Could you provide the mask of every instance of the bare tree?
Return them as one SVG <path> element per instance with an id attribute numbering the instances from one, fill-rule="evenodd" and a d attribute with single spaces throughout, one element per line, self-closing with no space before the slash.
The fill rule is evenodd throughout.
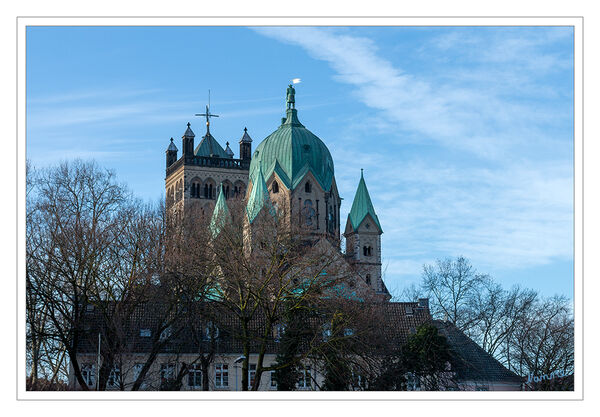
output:
<path id="1" fill-rule="evenodd" d="M 435 265 L 423 265 L 422 288 L 424 292 L 430 299 L 431 314 L 436 318 L 443 318 L 449 321 L 464 331 L 469 329 L 476 319 L 471 313 L 470 307 L 473 297 L 481 290 L 483 283 L 489 278 L 483 274 L 479 274 L 467 259 L 461 256 L 453 260 L 448 258 L 444 260 L 438 260 Z"/>

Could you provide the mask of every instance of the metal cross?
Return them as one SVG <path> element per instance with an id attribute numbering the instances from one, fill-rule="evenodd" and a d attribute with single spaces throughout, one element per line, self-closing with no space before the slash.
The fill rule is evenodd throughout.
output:
<path id="1" fill-rule="evenodd" d="M 210 117 L 218 117 L 220 116 L 210 113 L 210 89 L 209 91 L 209 96 L 208 105 L 206 105 L 206 112 L 201 114 L 195 114 L 195 116 L 202 116 L 206 117 L 207 135 L 210 133 L 209 127 L 210 125 Z"/>

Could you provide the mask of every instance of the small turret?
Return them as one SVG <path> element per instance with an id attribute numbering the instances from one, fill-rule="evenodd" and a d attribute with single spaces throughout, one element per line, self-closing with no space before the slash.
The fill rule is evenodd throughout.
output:
<path id="1" fill-rule="evenodd" d="M 226 147 L 225 152 L 228 156 L 229 158 L 233 158 L 234 154 L 230 147 L 229 146 L 229 142 L 226 142 Z"/>
<path id="2" fill-rule="evenodd" d="M 219 188 L 217 201 L 211 218 L 210 226 L 210 230 L 213 238 L 215 238 L 221 231 L 227 222 L 231 221 L 231 216 L 227 205 L 225 199 L 225 195 L 222 182 Z"/>
<path id="3" fill-rule="evenodd" d="M 166 151 L 166 168 L 168 169 L 171 165 L 177 161 L 177 156 L 178 150 L 173 141 L 173 138 L 171 137 L 169 146 L 168 147 Z"/>
<path id="4" fill-rule="evenodd" d="M 188 121 L 186 130 L 182 138 L 183 156 L 185 161 L 188 161 L 192 159 L 194 155 L 194 140 L 195 136 L 194 132 L 190 129 L 190 124 Z"/>
<path id="5" fill-rule="evenodd" d="M 244 133 L 239 143 L 240 145 L 240 159 L 245 160 L 250 160 L 251 158 L 251 154 L 252 140 L 250 136 L 249 136 L 247 132 L 247 128 L 245 126 L 244 131 Z"/>

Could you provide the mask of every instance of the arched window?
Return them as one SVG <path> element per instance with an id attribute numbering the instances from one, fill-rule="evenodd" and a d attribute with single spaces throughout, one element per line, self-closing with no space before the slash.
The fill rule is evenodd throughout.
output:
<path id="1" fill-rule="evenodd" d="M 305 192 L 307 193 L 311 193 L 311 184 L 308 180 L 305 184 Z"/>
<path id="2" fill-rule="evenodd" d="M 207 184 L 205 184 L 204 189 L 204 198 L 208 199 L 209 197 L 209 185 Z"/>
<path id="3" fill-rule="evenodd" d="M 368 248 L 368 256 L 372 256 L 372 248 L 370 245 Z"/>
<path id="4" fill-rule="evenodd" d="M 366 276 L 366 283 L 369 285 L 371 285 L 371 276 L 372 275 L 368 274 Z"/>
<path id="5" fill-rule="evenodd" d="M 368 256 L 368 250 L 367 246 L 363 246 L 363 254 L 364 256 Z"/>
<path id="6" fill-rule="evenodd" d="M 201 184 L 199 180 L 197 179 L 192 180 L 192 181 L 190 193 L 192 198 L 200 198 L 201 196 Z"/>
<path id="7" fill-rule="evenodd" d="M 273 181 L 272 186 L 272 192 L 274 193 L 278 193 L 279 191 L 279 187 L 277 181 Z"/>
<path id="8" fill-rule="evenodd" d="M 311 200 L 305 200 L 304 205 L 305 222 L 306 226 L 312 226 L 313 222 L 313 218 L 315 214 L 315 210 L 313 208 L 313 204 Z"/>
<path id="9" fill-rule="evenodd" d="M 226 186 L 224 190 L 225 194 L 225 199 L 229 199 L 229 186 Z"/>

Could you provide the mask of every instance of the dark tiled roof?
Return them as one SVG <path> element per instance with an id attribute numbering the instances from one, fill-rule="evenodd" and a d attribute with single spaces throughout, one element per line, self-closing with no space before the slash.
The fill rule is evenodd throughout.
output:
<path id="1" fill-rule="evenodd" d="M 221 313 L 217 319 L 211 319 L 198 313 L 188 320 L 189 324 L 178 322 L 172 325 L 173 337 L 159 350 L 164 353 L 185 353 L 206 352 L 213 349 L 217 353 L 241 353 L 242 347 L 238 337 L 236 337 L 238 322 L 230 313 Z M 401 347 L 418 326 L 431 320 L 428 308 L 421 307 L 415 302 L 405 303 L 388 302 L 371 305 L 376 316 L 382 320 L 372 324 L 383 329 L 383 343 Z M 125 345 L 122 350 L 133 353 L 149 353 L 170 314 L 154 302 L 137 307 L 129 319 L 124 322 L 119 331 L 124 337 Z M 106 334 L 103 309 L 95 308 L 85 313 L 84 335 L 81 339 L 78 351 L 82 353 L 96 353 L 98 333 Z M 257 315 L 249 324 L 251 335 L 262 335 L 265 324 L 264 316 Z M 210 347 L 211 341 L 202 338 L 209 322 L 213 322 L 219 329 L 219 336 Z M 318 314 L 307 320 L 306 327 L 319 334 L 322 320 Z M 279 344 L 271 337 L 267 343 L 267 353 L 276 353 Z M 143 328 L 150 330 L 150 337 L 143 337 L 140 332 Z M 257 336 L 256 349 L 260 342 Z"/>
<path id="2" fill-rule="evenodd" d="M 453 358 L 452 369 L 456 372 L 458 381 L 504 382 L 517 383 L 524 381 L 521 377 L 506 368 L 491 355 L 482 348 L 451 323 L 438 320 L 434 320 L 433 323 L 438 329 L 440 334 L 445 336 L 453 352 Z"/>

